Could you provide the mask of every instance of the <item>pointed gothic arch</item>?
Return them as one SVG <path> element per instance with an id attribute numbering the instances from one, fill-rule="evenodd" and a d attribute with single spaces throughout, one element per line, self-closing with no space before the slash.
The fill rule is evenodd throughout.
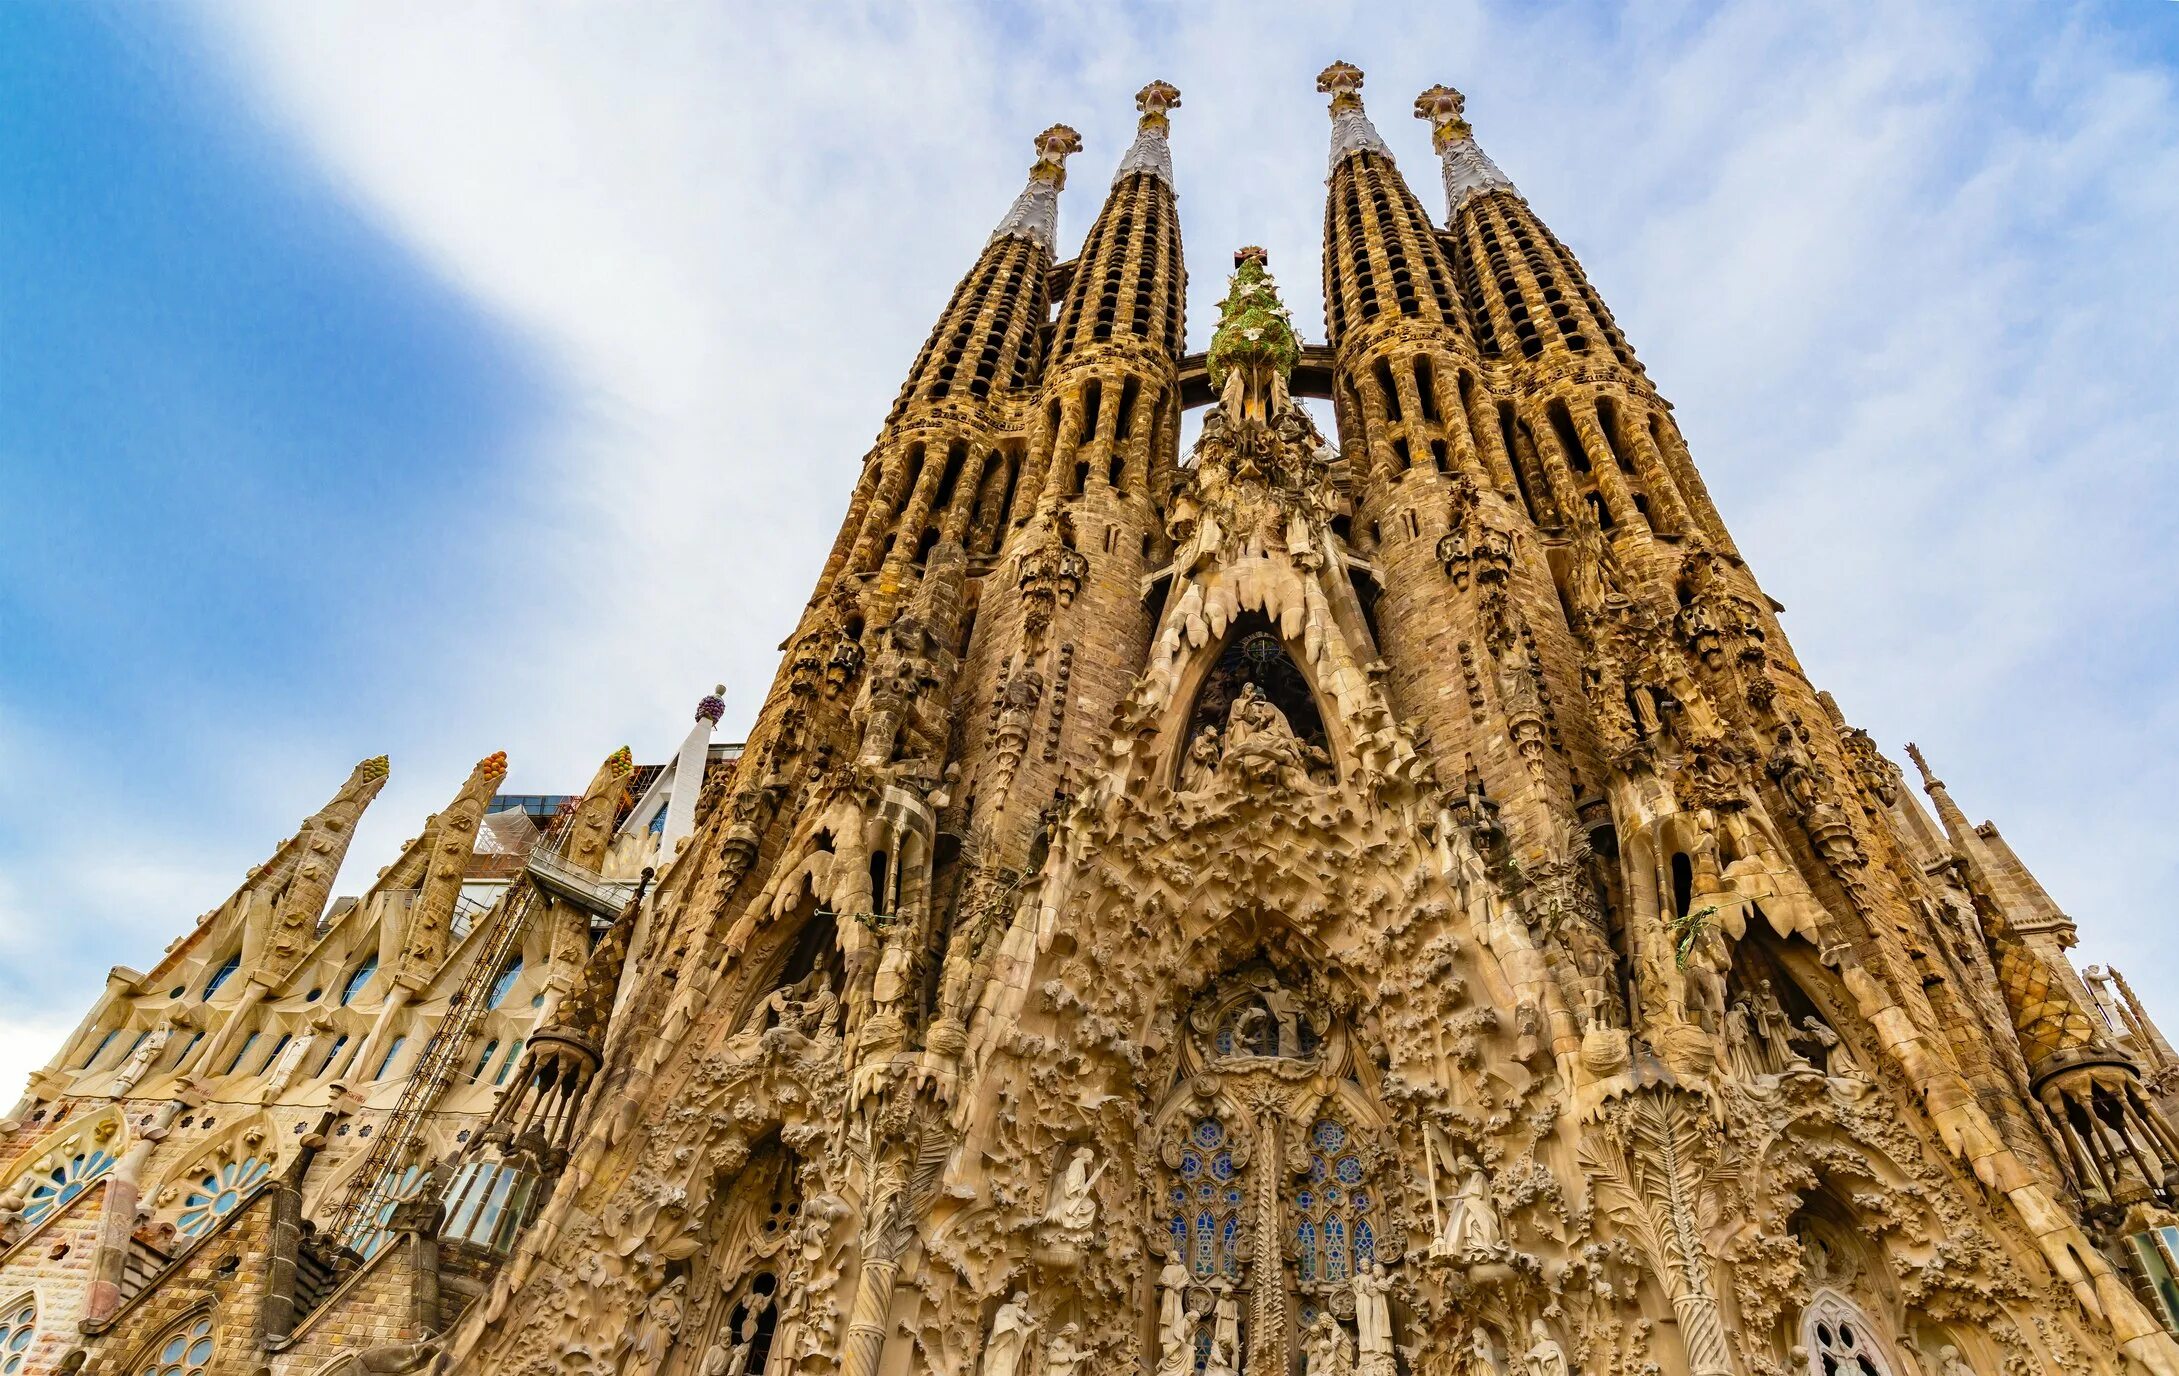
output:
<path id="1" fill-rule="evenodd" d="M 99 1183 L 114 1167 L 132 1139 L 125 1114 L 119 1104 L 111 1104 L 82 1113 L 47 1132 L 0 1172 L 0 1200 L 20 1200 L 5 1206 L 19 1211 L 19 1228 L 15 1235 L 0 1241 L 0 1251 L 17 1244 L 61 1214 Z"/>

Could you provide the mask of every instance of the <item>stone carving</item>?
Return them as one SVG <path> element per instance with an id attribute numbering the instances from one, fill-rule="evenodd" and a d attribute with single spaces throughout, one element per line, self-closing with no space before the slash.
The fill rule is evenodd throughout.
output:
<path id="1" fill-rule="evenodd" d="M 979 1370 L 982 1376 L 1026 1376 L 1023 1363 L 1031 1337 L 1038 1325 L 1028 1311 L 1026 1293 L 1017 1291 L 1000 1306 L 994 1317 Z"/>
<path id="2" fill-rule="evenodd" d="M 1490 1196 L 1489 1184 L 1482 1170 L 1473 1160 L 1464 1157 L 1454 1166 L 1460 1181 L 1447 1205 L 1444 1226 L 1432 1252 L 1464 1260 L 1480 1260 L 1495 1254 L 1502 1246 L 1501 1224 Z"/>
<path id="3" fill-rule="evenodd" d="M 168 1014 L 146 1034 L 131 1052 L 115 1073 L 110 1093 L 117 1098 L 126 1096 L 147 1074 L 180 1029 L 190 1025 L 190 1018 L 186 1010 L 177 1010 Z"/>
<path id="4" fill-rule="evenodd" d="M 1098 1207 L 1094 1187 L 1106 1168 L 1096 1161 L 1094 1150 L 1084 1145 L 1074 1150 L 1055 1191 L 1051 1205 L 1045 1216 L 1045 1222 L 1063 1235 L 1086 1236 L 1095 1225 Z"/>
<path id="5" fill-rule="evenodd" d="M 1563 1349 L 1552 1337 L 1543 1320 L 1539 1318 L 1531 1321 L 1530 1330 L 1531 1345 L 1524 1355 L 1525 1376 L 1569 1376 L 1570 1367 Z"/>
<path id="6" fill-rule="evenodd" d="M 1079 1343 L 1080 1324 L 1068 1321 L 1046 1346 L 1043 1371 L 1045 1376 L 1073 1376 L 1094 1354 L 1094 1350 Z"/>
<path id="7" fill-rule="evenodd" d="M 1194 1318 L 1188 1307 L 1189 1270 L 1175 1257 L 1166 1260 L 1159 1274 L 1158 1372 L 1164 1373 L 1181 1371 L 1193 1361 L 1192 1336 Z"/>
<path id="8" fill-rule="evenodd" d="M 1358 1369 L 1365 1376 L 1389 1376 L 1393 1369 L 1394 1333 L 1388 1296 L 1392 1285 L 1381 1264 L 1373 1264 L 1367 1271 L 1358 1273 L 1353 1280 Z"/>
<path id="9" fill-rule="evenodd" d="M 1329 1312 L 1320 1313 L 1308 1329 L 1303 1342 L 1305 1358 L 1304 1376 L 1354 1376 L 1356 1355 L 1352 1338 Z"/>

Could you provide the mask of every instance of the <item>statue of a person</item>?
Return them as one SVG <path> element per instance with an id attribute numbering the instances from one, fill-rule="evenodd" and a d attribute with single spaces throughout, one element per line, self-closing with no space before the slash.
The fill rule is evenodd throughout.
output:
<path id="1" fill-rule="evenodd" d="M 1790 1044 L 1792 1025 L 1769 979 L 1762 979 L 1752 1001 L 1758 1032 L 1773 1064 L 1785 1068 L 1801 1060 Z"/>
<path id="2" fill-rule="evenodd" d="M 1366 1271 L 1358 1270 L 1352 1281 L 1358 1353 L 1363 1367 L 1371 1367 L 1373 1358 L 1391 1358 L 1393 1354 L 1393 1329 L 1388 1296 L 1391 1285 L 1380 1263 L 1372 1263 Z"/>
<path id="3" fill-rule="evenodd" d="M 1098 1205 L 1093 1189 L 1104 1172 L 1104 1164 L 1095 1162 L 1095 1152 L 1085 1145 L 1076 1148 L 1062 1177 L 1050 1207 L 1045 1216 L 1045 1221 L 1068 1233 L 1087 1233 L 1095 1224 Z"/>
<path id="4" fill-rule="evenodd" d="M 1940 1347 L 1937 1357 L 1938 1376 L 1977 1376 L 1974 1370 L 1963 1358 L 1958 1348 L 1950 1343 Z"/>
<path id="5" fill-rule="evenodd" d="M 686 1283 L 684 1276 L 674 1276 L 654 1292 L 636 1321 L 626 1330 L 621 1341 L 621 1356 L 616 1369 L 622 1376 L 652 1376 L 661 1369 L 678 1333 L 683 1318 Z"/>
<path id="6" fill-rule="evenodd" d="M 1304 1333 L 1302 1344 L 1305 1360 L 1304 1376 L 1354 1376 L 1354 1354 L 1352 1340 L 1330 1312 L 1320 1312 Z"/>
<path id="7" fill-rule="evenodd" d="M 1736 1078 L 1751 1083 L 1766 1071 L 1753 1022 L 1753 1016 L 1746 999 L 1739 999 L 1730 1004 L 1724 1019 L 1724 1047 L 1729 1067 Z"/>
<path id="8" fill-rule="evenodd" d="M 1208 789 L 1214 780 L 1221 754 L 1220 730 L 1214 725 L 1206 725 L 1191 741 L 1182 765 L 1179 790 L 1185 793 L 1199 793 Z"/>
<path id="9" fill-rule="evenodd" d="M 1028 1312 L 1025 1292 L 1017 1291 L 999 1308 L 994 1317 L 980 1367 L 981 1376 L 1023 1376 L 1023 1361 L 1029 1340 L 1038 1325 Z"/>
<path id="10" fill-rule="evenodd" d="M 1446 1221 L 1440 1237 L 1440 1252 L 1455 1256 L 1494 1250 L 1502 1242 L 1502 1232 L 1484 1173 L 1472 1158 L 1462 1156 L 1454 1168 L 1460 1172 L 1460 1181 L 1449 1203 Z"/>
<path id="11" fill-rule="evenodd" d="M 1237 1300 L 1232 1283 L 1223 1276 L 1211 1282 L 1214 1295 L 1211 1369 L 1215 1370 L 1222 1359 L 1229 1372 L 1238 1368 L 1240 1349 Z"/>
<path id="12" fill-rule="evenodd" d="M 1568 1360 L 1562 1348 L 1551 1336 L 1543 1320 L 1538 1318 L 1532 1320 L 1530 1326 L 1531 1345 L 1523 1358 L 1527 1376 L 1569 1376 L 1570 1370 Z"/>
<path id="13" fill-rule="evenodd" d="M 178 1011 L 168 1014 L 138 1042 L 117 1072 L 110 1091 L 112 1096 L 118 1098 L 126 1095 L 141 1081 L 173 1038 L 177 1029 L 184 1021 L 184 1015 Z"/>
<path id="14" fill-rule="evenodd" d="M 1192 1356 L 1190 1337 L 1194 1324 L 1187 1308 L 1187 1291 L 1191 1276 L 1177 1253 L 1167 1259 L 1159 1275 L 1160 1298 L 1159 1337 L 1161 1356 L 1159 1371 L 1180 1370 Z"/>
<path id="15" fill-rule="evenodd" d="M 1073 1376 L 1079 1366 L 1093 1355 L 1092 1350 L 1079 1345 L 1080 1325 L 1069 1321 L 1045 1348 L 1044 1376 Z"/>
<path id="16" fill-rule="evenodd" d="M 1483 1326 L 1477 1325 L 1472 1329 L 1470 1342 L 1466 1358 L 1465 1376 L 1502 1376 L 1502 1369 L 1489 1333 Z"/>

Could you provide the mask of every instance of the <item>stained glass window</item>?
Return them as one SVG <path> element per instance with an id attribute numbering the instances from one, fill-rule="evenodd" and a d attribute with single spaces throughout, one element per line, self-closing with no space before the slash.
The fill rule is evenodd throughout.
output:
<path id="1" fill-rule="evenodd" d="M 378 956 L 374 953 L 357 966 L 344 985 L 339 999 L 340 1005 L 347 1006 L 370 983 L 379 966 Z"/>
<path id="2" fill-rule="evenodd" d="M 373 1077 L 375 1079 L 385 1079 L 405 1045 L 406 1035 L 398 1035 L 393 1038 Z"/>
<path id="3" fill-rule="evenodd" d="M 0 1376 L 18 1376 L 25 1371 L 29 1347 L 35 1335 L 37 1312 L 35 1297 L 25 1299 L 0 1316 Z"/>
<path id="4" fill-rule="evenodd" d="M 80 1064 L 79 1068 L 88 1068 L 93 1065 L 111 1044 L 119 1034 L 120 1029 L 114 1029 L 106 1033 L 97 1043 L 91 1052 Z"/>
<path id="5" fill-rule="evenodd" d="M 23 1215 L 24 1222 L 34 1225 L 70 1202 L 105 1174 L 114 1165 L 115 1157 L 101 1148 L 78 1153 L 38 1174 L 26 1194 Z"/>
<path id="6" fill-rule="evenodd" d="M 211 1318 L 207 1315 L 186 1322 L 161 1344 L 150 1361 L 140 1372 L 140 1376 L 203 1376 L 212 1359 L 214 1348 Z"/>
<path id="7" fill-rule="evenodd" d="M 487 998 L 487 1007 L 498 1008 L 512 990 L 522 971 L 523 963 L 519 954 L 511 958 L 495 979 Z"/>
<path id="8" fill-rule="evenodd" d="M 201 1235 L 245 1200 L 253 1188 L 270 1176 L 273 1165 L 253 1155 L 241 1160 L 224 1160 L 195 1179 L 185 1197 L 183 1209 L 176 1222 L 177 1230 L 185 1237 L 193 1239 Z"/>
<path id="9" fill-rule="evenodd" d="M 1891 1376 L 1891 1366 L 1866 1316 L 1853 1304 L 1834 1291 L 1819 1292 L 1804 1314 L 1803 1341 L 1808 1352 L 1810 1376 Z"/>
<path id="10" fill-rule="evenodd" d="M 238 971 L 240 962 L 239 954 L 229 955 L 225 962 L 211 975 L 205 986 L 202 997 L 208 1001 Z"/>
<path id="11" fill-rule="evenodd" d="M 1167 1230 L 1177 1253 L 1196 1276 L 1206 1278 L 1221 1274 L 1238 1279 L 1240 1264 L 1237 1247 L 1246 1162 L 1234 1159 L 1228 1129 L 1217 1118 L 1205 1117 L 1192 1125 L 1178 1167 L 1167 1190 Z"/>
<path id="12" fill-rule="evenodd" d="M 1349 1129 L 1337 1119 L 1324 1118 L 1312 1125 L 1309 1138 L 1311 1152 L 1308 1173 L 1290 1193 L 1287 1214 L 1292 1221 L 1297 1279 L 1303 1283 L 1343 1284 L 1373 1260 L 1375 1201 L 1365 1179 L 1363 1163 Z"/>

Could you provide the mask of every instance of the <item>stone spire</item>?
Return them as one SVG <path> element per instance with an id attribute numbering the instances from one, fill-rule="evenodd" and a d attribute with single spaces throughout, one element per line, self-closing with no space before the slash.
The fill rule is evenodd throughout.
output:
<path id="1" fill-rule="evenodd" d="M 1180 105 L 1180 92 L 1166 81 L 1154 80 L 1137 93 L 1136 102 L 1141 114 L 1136 138 L 1120 162 L 1113 179 L 1115 185 L 1134 172 L 1147 172 L 1164 182 L 1169 189 L 1175 186 L 1168 138 L 1170 123 L 1166 112 Z"/>
<path id="2" fill-rule="evenodd" d="M 1512 182 L 1473 139 L 1473 128 L 1463 115 L 1465 97 L 1453 87 L 1440 84 L 1423 91 L 1416 99 L 1415 115 L 1430 122 L 1433 133 L 1433 144 L 1441 159 L 1447 199 L 1447 223 L 1451 224 L 1468 198 L 1491 189 L 1513 190 Z"/>
<path id="3" fill-rule="evenodd" d="M 1329 65 L 1317 78 L 1316 90 L 1331 95 L 1332 132 L 1329 157 L 1329 170 L 1335 170 L 1344 158 L 1356 152 L 1371 151 L 1391 161 L 1392 155 L 1364 111 L 1359 93 L 1364 79 L 1364 73 L 1352 64 L 1342 61 Z"/>
<path id="4" fill-rule="evenodd" d="M 269 945 L 258 973 L 270 984 L 285 976 L 309 946 L 331 887 L 340 869 L 362 813 L 382 789 L 389 774 L 389 759 L 382 755 L 359 762 L 336 796 L 302 825 L 293 843 L 296 848 L 293 872 L 273 909 Z"/>
<path id="5" fill-rule="evenodd" d="M 1011 237 L 1023 239 L 1052 252 L 1056 242 L 1058 199 L 1065 182 L 1065 159 L 1082 148 L 1078 133 L 1067 125 L 1054 124 L 1036 138 L 1037 158 L 1030 171 L 1028 182 L 994 232 L 993 239 Z"/>
<path id="6" fill-rule="evenodd" d="M 408 916 L 396 980 L 405 988 L 419 989 L 434 976 L 448 953 L 454 911 L 476 842 L 478 828 L 490 800 L 507 771 L 507 754 L 498 752 L 479 761 L 452 801 L 430 821 L 423 844 L 425 870 Z"/>
<path id="7" fill-rule="evenodd" d="M 723 717 L 725 685 L 721 684 L 698 702 L 693 723 L 676 756 L 672 786 L 657 852 L 661 866 L 670 861 L 677 852 L 682 841 L 694 832 L 696 804 L 702 792 L 711 738 L 718 722 Z"/>

